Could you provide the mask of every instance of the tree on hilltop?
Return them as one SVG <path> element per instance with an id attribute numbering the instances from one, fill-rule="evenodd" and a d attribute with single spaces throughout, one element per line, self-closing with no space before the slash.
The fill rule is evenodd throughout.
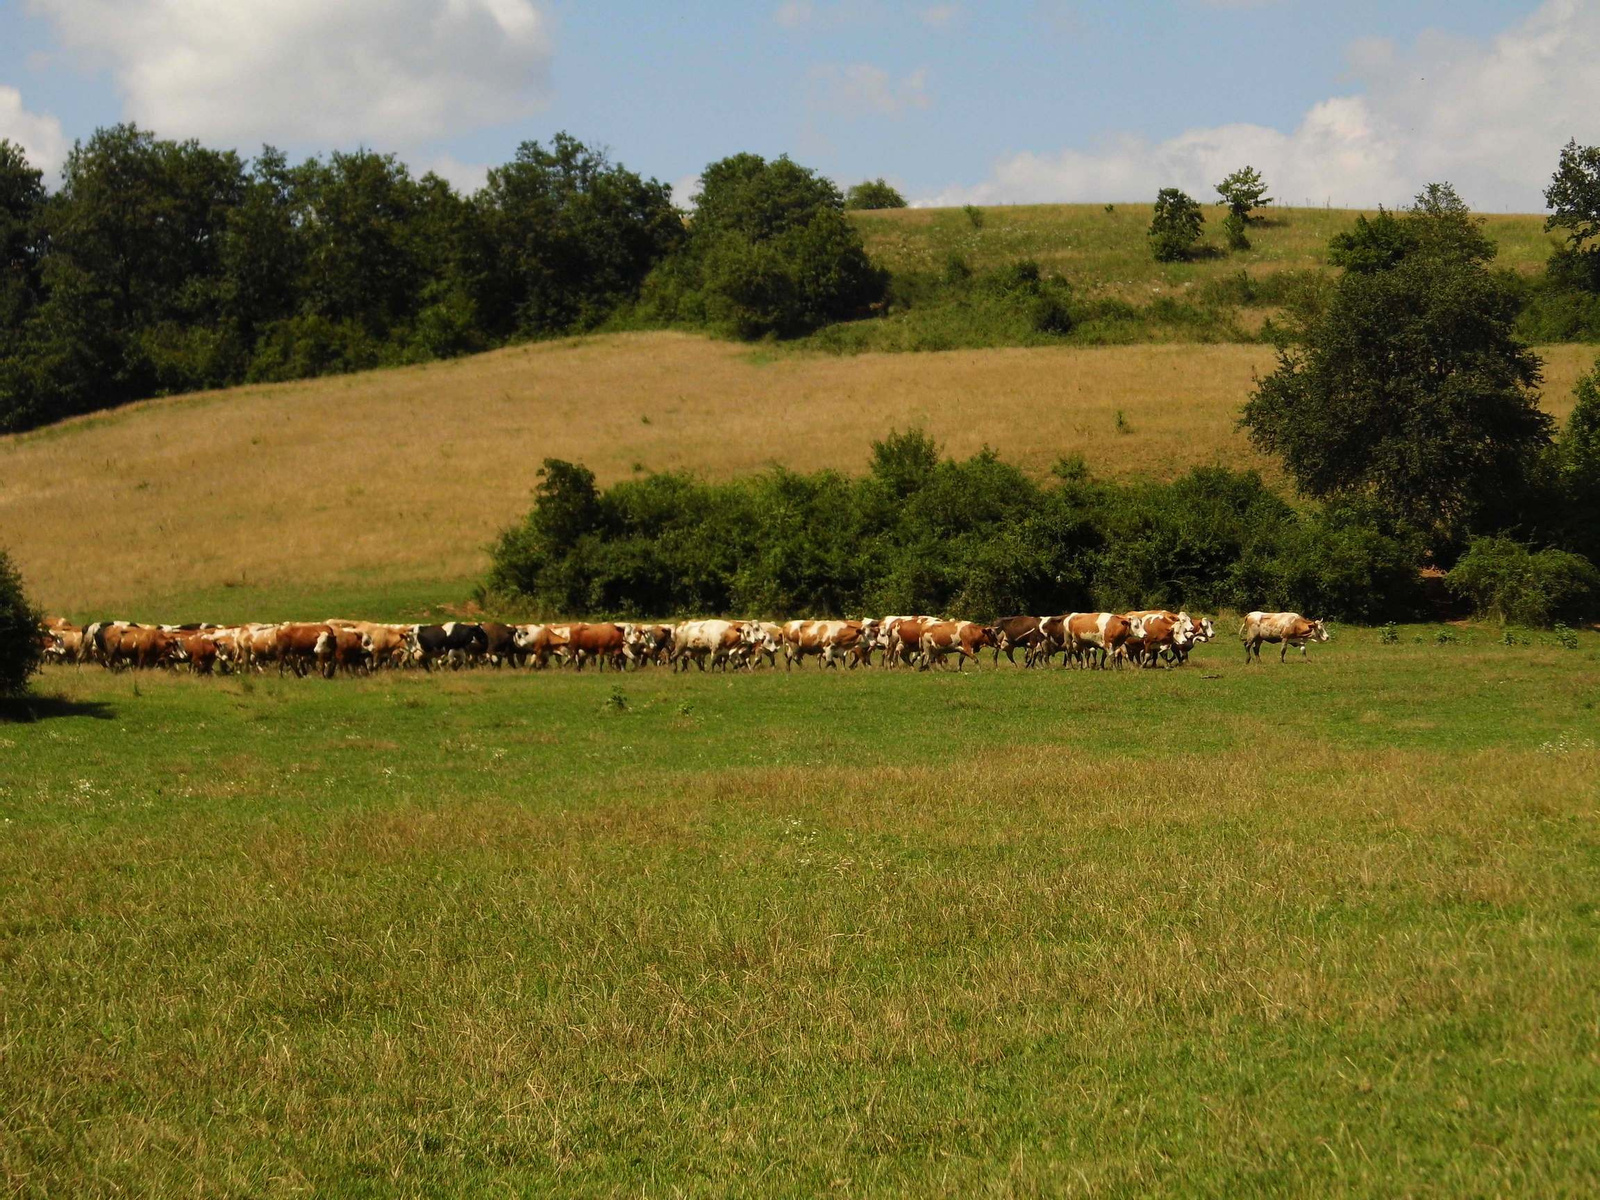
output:
<path id="1" fill-rule="evenodd" d="M 907 207 L 907 202 L 900 192 L 880 177 L 874 180 L 864 181 L 849 188 L 845 196 L 844 207 L 848 210 L 875 210 L 901 208 Z"/>
<path id="2" fill-rule="evenodd" d="M 1157 261 L 1166 262 L 1182 261 L 1189 256 L 1194 245 L 1200 239 L 1204 216 L 1197 202 L 1178 188 L 1164 188 L 1158 193 L 1149 235 L 1153 255 Z"/>

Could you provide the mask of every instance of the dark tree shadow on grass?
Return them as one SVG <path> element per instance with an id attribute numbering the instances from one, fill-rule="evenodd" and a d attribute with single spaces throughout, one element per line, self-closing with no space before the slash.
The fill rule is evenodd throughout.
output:
<path id="1" fill-rule="evenodd" d="M 116 715 L 114 707 L 105 701 L 93 700 L 78 700 L 52 695 L 25 694 L 20 696 L 0 698 L 0 724 L 22 724 L 63 717 L 84 717 L 100 720 L 113 720 Z"/>

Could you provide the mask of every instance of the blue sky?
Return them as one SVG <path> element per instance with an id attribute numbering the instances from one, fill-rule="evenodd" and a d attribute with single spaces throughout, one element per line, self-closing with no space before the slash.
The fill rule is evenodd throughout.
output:
<path id="1" fill-rule="evenodd" d="M 1401 202 L 1429 179 L 1449 178 L 1484 209 L 1532 209 L 1566 138 L 1600 142 L 1600 5 L 1561 0 L 1544 3 L 1200 0 L 1104 5 L 1047 0 L 1004 3 L 793 0 L 759 3 L 496 0 L 0 0 L 0 134 L 22 143 L 39 164 L 54 169 L 73 140 L 118 119 L 251 152 L 265 139 L 298 154 L 369 144 L 470 186 L 524 140 L 566 129 L 640 171 L 686 187 L 704 163 L 732 152 L 787 153 L 843 183 L 885 174 L 914 200 L 950 203 L 1144 199 L 1166 183 L 1201 190 L 1246 160 L 1262 168 L 1283 200 L 1365 204 Z"/>

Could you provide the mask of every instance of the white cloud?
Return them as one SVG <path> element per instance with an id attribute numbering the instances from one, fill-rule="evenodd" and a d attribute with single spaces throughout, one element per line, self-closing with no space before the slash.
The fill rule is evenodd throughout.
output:
<path id="1" fill-rule="evenodd" d="M 918 15 L 923 22 L 933 28 L 941 29 L 953 24 L 960 15 L 960 5 L 956 3 L 940 3 L 921 9 Z"/>
<path id="2" fill-rule="evenodd" d="M 671 192 L 673 204 L 679 208 L 690 209 L 703 189 L 703 181 L 699 173 L 694 173 L 671 182 Z"/>
<path id="3" fill-rule="evenodd" d="M 20 91 L 12 87 L 0 85 L 0 139 L 9 140 L 22 148 L 32 166 L 44 172 L 47 185 L 53 182 L 68 153 L 69 145 L 58 119 L 51 115 L 34 113 L 25 108 Z"/>
<path id="4" fill-rule="evenodd" d="M 811 71 L 810 105 L 815 109 L 848 115 L 870 114 L 896 116 L 914 108 L 927 108 L 932 101 L 927 91 L 927 70 L 919 67 L 897 82 L 882 68 L 865 62 L 840 66 L 818 66 Z"/>
<path id="5" fill-rule="evenodd" d="M 425 160 L 416 169 L 418 174 L 431 172 L 446 180 L 461 195 L 471 195 L 486 185 L 490 164 L 465 162 L 447 153 L 433 156 Z"/>
<path id="6" fill-rule="evenodd" d="M 775 9 L 774 18 L 779 25 L 791 29 L 799 28 L 809 23 L 815 16 L 814 6 L 807 0 L 786 0 Z"/>
<path id="7" fill-rule="evenodd" d="M 31 10 L 53 21 L 65 46 L 109 67 L 123 96 L 124 114 L 161 134 L 243 146 L 262 141 L 337 145 L 363 140 L 383 146 L 414 145 L 468 129 L 525 115 L 539 107 L 545 95 L 550 46 L 548 19 L 532 0 L 121 0 L 30 0 Z"/>
<path id="8" fill-rule="evenodd" d="M 1561 146 L 1572 136 L 1583 142 L 1600 141 L 1600 73 L 1592 65 L 1600 56 L 1600 6 L 1569 0 L 1550 0 L 1530 17 L 1485 45 L 1428 36 L 1405 54 L 1373 38 L 1352 44 L 1349 60 L 1363 87 L 1359 93 L 1325 100 L 1313 106 L 1290 133 L 1246 123 L 1191 130 L 1160 143 L 1125 135 L 1097 149 L 1018 154 L 997 164 L 990 179 L 973 187 L 953 187 L 922 202 L 936 204 L 1145 200 L 1163 186 L 1179 186 L 1205 201 L 1215 200 L 1214 185 L 1229 171 L 1248 162 L 1262 171 L 1280 202 L 1363 206 L 1407 202 L 1426 182 L 1449 180 L 1473 207 L 1494 211 L 1537 211 Z"/>

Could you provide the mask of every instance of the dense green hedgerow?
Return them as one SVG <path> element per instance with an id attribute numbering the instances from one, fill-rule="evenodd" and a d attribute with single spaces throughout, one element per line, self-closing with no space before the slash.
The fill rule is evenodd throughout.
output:
<path id="1" fill-rule="evenodd" d="M 584 467 L 548 459 L 530 515 L 502 534 L 494 548 L 491 590 L 527 598 L 539 611 L 572 615 L 771 614 L 839 615 L 872 611 L 937 612 L 982 619 L 1012 613 L 1160 606 L 1205 609 L 1267 606 L 1351 619 L 1412 615 L 1418 604 L 1416 544 L 1366 513 L 1345 509 L 1302 515 L 1271 491 L 1255 473 L 1203 467 L 1170 484 L 1119 485 L 1090 479 L 1080 460 L 1063 460 L 1048 483 L 1039 483 L 987 450 L 963 461 L 942 458 L 928 437 L 915 430 L 877 442 L 870 473 L 857 479 L 829 471 L 806 475 L 779 468 L 745 479 L 710 484 L 678 473 L 650 474 L 602 490 Z"/>

